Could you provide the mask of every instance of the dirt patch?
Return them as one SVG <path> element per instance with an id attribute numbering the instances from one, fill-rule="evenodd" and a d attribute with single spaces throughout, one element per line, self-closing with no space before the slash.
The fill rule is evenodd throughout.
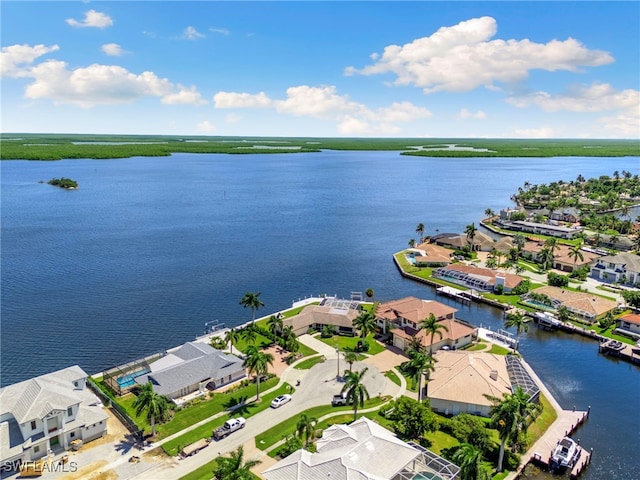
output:
<path id="1" fill-rule="evenodd" d="M 104 459 L 85 466 L 79 469 L 75 472 L 70 473 L 60 478 L 60 480 L 117 480 L 118 476 L 114 470 L 109 470 L 105 472 L 98 471 L 108 464 Z"/>
<path id="2" fill-rule="evenodd" d="M 107 424 L 107 434 L 102 437 L 82 445 L 81 451 L 87 450 L 94 447 L 110 443 L 116 443 L 125 441 L 130 434 L 129 430 L 117 419 L 110 409 L 105 409 L 105 411 L 108 415 Z"/>

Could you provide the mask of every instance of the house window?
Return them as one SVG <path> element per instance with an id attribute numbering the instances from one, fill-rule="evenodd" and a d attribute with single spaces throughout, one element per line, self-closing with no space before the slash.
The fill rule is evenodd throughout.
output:
<path id="1" fill-rule="evenodd" d="M 78 382 L 76 381 L 74 381 L 74 386 L 77 387 L 78 387 Z"/>
<path id="2" fill-rule="evenodd" d="M 34 430 L 36 429 L 36 421 L 34 420 L 35 421 L 31 421 L 31 429 Z"/>
<path id="3" fill-rule="evenodd" d="M 73 409 L 72 407 L 68 407 L 67 412 L 67 414 L 70 418 L 73 414 Z"/>
<path id="4" fill-rule="evenodd" d="M 74 438 L 75 436 L 75 432 L 71 432 L 70 434 L 70 438 Z"/>
<path id="5" fill-rule="evenodd" d="M 35 452 L 33 453 L 38 453 L 40 450 L 40 446 L 35 446 L 33 451 Z"/>

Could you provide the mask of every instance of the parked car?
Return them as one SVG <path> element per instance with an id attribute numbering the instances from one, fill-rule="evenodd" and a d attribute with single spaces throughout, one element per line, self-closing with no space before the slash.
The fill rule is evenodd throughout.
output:
<path id="1" fill-rule="evenodd" d="M 348 404 L 352 404 L 353 402 L 353 398 L 351 398 L 348 402 L 347 399 L 347 393 L 345 392 L 333 396 L 332 403 L 331 401 L 332 406 L 344 406 Z"/>
<path id="2" fill-rule="evenodd" d="M 291 401 L 293 397 L 289 394 L 285 394 L 275 398 L 271 403 L 271 407 L 275 409 Z"/>
<path id="3" fill-rule="evenodd" d="M 213 436 L 215 440 L 219 440 L 236 431 L 245 427 L 246 420 L 242 417 L 238 417 L 226 421 L 223 426 L 218 428 L 213 431 Z"/>

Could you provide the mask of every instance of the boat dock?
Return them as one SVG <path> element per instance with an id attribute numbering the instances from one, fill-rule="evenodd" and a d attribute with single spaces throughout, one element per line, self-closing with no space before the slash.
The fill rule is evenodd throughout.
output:
<path id="1" fill-rule="evenodd" d="M 601 341 L 599 348 L 599 352 L 608 355 L 618 357 L 636 364 L 640 364 L 640 347 L 623 343 L 615 340 L 608 340 L 606 341 Z"/>
<path id="2" fill-rule="evenodd" d="M 448 286 L 443 286 L 436 288 L 436 294 L 443 295 L 448 297 L 453 298 L 463 303 L 467 304 L 471 304 L 472 299 L 463 294 L 467 292 Z"/>

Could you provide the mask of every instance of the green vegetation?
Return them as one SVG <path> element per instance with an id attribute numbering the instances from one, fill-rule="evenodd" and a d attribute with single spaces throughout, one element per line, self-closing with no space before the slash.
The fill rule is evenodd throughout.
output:
<path id="1" fill-rule="evenodd" d="M 78 187 L 78 183 L 71 179 L 62 177 L 60 178 L 54 178 L 46 182 L 50 185 L 56 186 L 65 189 L 75 189 Z"/>
<path id="2" fill-rule="evenodd" d="M 96 158 L 100 159 L 142 156 L 166 156 L 172 153 L 218 153 L 251 154 L 316 152 L 322 149 L 371 151 L 380 150 L 401 152 L 406 155 L 437 157 L 534 157 L 581 156 L 614 157 L 639 155 L 640 143 L 636 140 L 557 140 L 472 139 L 376 138 L 283 138 L 187 136 L 117 135 L 43 134 L 5 134 L 0 135 L 0 159 L 48 160 Z M 488 151 L 436 150 L 447 144 L 490 150 Z"/>
<path id="3" fill-rule="evenodd" d="M 217 458 L 203 465 L 195 470 L 184 476 L 181 476 L 179 480 L 211 480 L 213 476 L 213 472 L 218 468 L 220 461 L 223 457 L 217 457 Z M 249 472 L 252 479 L 259 480 L 259 477 Z"/>
<path id="4" fill-rule="evenodd" d="M 316 356 L 307 359 L 301 362 L 294 366 L 295 369 L 302 370 L 310 369 L 315 365 L 319 363 L 323 363 L 326 359 L 322 356 Z"/>
<path id="5" fill-rule="evenodd" d="M 500 355 L 506 355 L 512 352 L 508 349 L 504 347 L 494 344 L 492 344 L 491 349 L 487 352 L 490 353 Z"/>
<path id="6" fill-rule="evenodd" d="M 527 435 L 527 446 L 533 445 L 547 430 L 557 418 L 557 414 L 549 402 L 544 395 L 540 392 L 539 400 L 539 404 L 541 408 L 541 412 L 532 424 L 528 426 Z"/>
<path id="7" fill-rule="evenodd" d="M 342 351 L 356 351 L 357 343 L 362 340 L 360 337 L 351 337 L 347 336 L 333 335 L 332 337 L 328 338 L 315 337 L 319 340 L 334 348 L 338 348 Z M 370 333 L 365 340 L 369 345 L 369 350 L 366 352 L 371 355 L 375 355 L 385 350 L 384 346 L 375 340 L 373 333 Z"/>
<path id="8" fill-rule="evenodd" d="M 401 385 L 401 381 L 397 374 L 394 371 L 390 370 L 386 372 L 383 374 L 395 384 L 399 386 Z"/>

